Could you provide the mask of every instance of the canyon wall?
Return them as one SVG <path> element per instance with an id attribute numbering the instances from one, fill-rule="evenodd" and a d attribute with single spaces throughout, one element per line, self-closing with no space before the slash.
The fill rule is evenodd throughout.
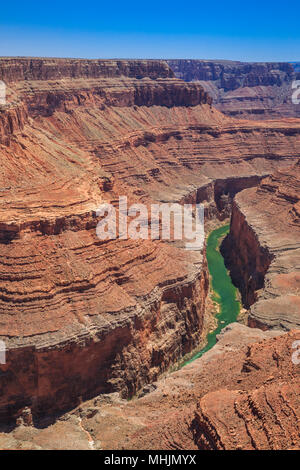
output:
<path id="1" fill-rule="evenodd" d="M 272 119 L 285 116 L 294 117 L 300 117 L 300 105 L 293 104 L 292 99 L 293 90 L 292 85 L 293 80 L 299 80 L 300 76 L 296 64 L 284 63 L 252 63 L 228 61 L 190 60 L 167 60 L 168 63 L 177 77 L 189 82 L 199 82 L 212 97 L 215 106 L 221 111 L 231 116 L 242 117 L 253 119 Z"/>
<path id="2" fill-rule="evenodd" d="M 96 235 L 97 207 L 107 201 L 117 207 L 119 195 L 127 195 L 128 203 L 141 202 L 149 207 L 151 203 L 196 201 L 205 203 L 207 218 L 223 218 L 229 215 L 232 197 L 242 189 L 256 187 L 261 179 L 281 169 L 292 166 L 300 157 L 300 121 L 292 118 L 270 122 L 238 121 L 222 114 L 211 105 L 211 99 L 199 83 L 186 83 L 175 77 L 166 64 L 159 61 L 94 61 L 43 59 L 0 59 L 1 77 L 7 81 L 7 104 L 1 108 L 0 129 L 0 338 L 7 344 L 7 363 L 0 366 L 0 413 L 3 419 L 18 415 L 24 406 L 29 406 L 35 416 L 72 407 L 80 400 L 97 393 L 117 391 L 129 398 L 198 344 L 202 334 L 203 317 L 208 286 L 205 252 L 184 250 L 184 245 L 160 240 L 99 240 Z"/>
<path id="3" fill-rule="evenodd" d="M 146 383 L 155 381 L 161 372 L 165 371 L 168 367 L 198 344 L 202 327 L 206 295 L 208 288 L 208 278 L 205 265 L 199 273 L 189 279 L 180 278 L 173 286 L 157 287 L 145 302 L 119 313 L 116 319 L 99 320 L 90 326 L 83 316 L 77 320 L 82 323 L 81 329 L 73 325 L 73 332 L 59 341 L 59 335 L 44 335 L 43 340 L 27 346 L 21 344 L 7 351 L 7 363 L 1 366 L 1 396 L 0 400 L 1 418 L 6 420 L 18 410 L 22 410 L 27 405 L 35 416 L 47 415 L 71 407 L 76 407 L 80 401 L 99 394 L 119 390 L 122 397 L 130 397 Z"/>
<path id="4" fill-rule="evenodd" d="M 230 233 L 221 244 L 221 252 L 229 269 L 234 284 L 238 287 L 241 294 L 243 305 L 247 309 L 257 301 L 257 297 L 258 291 L 264 287 L 265 276 L 273 258 L 267 246 L 260 245 L 256 234 L 251 225 L 249 225 L 243 212 L 241 211 L 237 201 L 234 201 L 232 209 Z"/>
<path id="5" fill-rule="evenodd" d="M 300 450 L 299 423 L 300 403 L 299 398 L 300 366 L 292 361 L 294 341 L 300 340 L 300 330 L 287 333 L 278 330 L 264 331 L 235 323 L 226 327 L 218 337 L 218 343 L 200 358 L 150 385 L 143 388 L 139 396 L 129 401 L 122 399 L 115 393 L 98 396 L 86 402 L 54 421 L 42 422 L 38 428 L 30 425 L 30 414 L 27 408 L 19 419 L 22 424 L 8 433 L 0 432 L 1 447 L 21 449 L 89 449 L 102 450 L 124 449 L 147 450 L 165 449 L 170 451 L 181 450 L 278 450 Z"/>
<path id="6" fill-rule="evenodd" d="M 94 60 L 58 58 L 12 58 L 1 57 L 0 60 L 0 79 L 7 83 L 19 81 L 45 80 L 59 80 L 67 78 L 77 79 L 78 78 L 111 78 L 122 77 L 141 78 L 148 77 L 152 79 L 161 78 L 173 78 L 174 74 L 164 61 L 152 60 Z"/>
<path id="7" fill-rule="evenodd" d="M 260 327 L 264 329 L 273 328 L 291 329 L 300 327 L 300 301 L 299 290 L 300 275 L 299 271 L 300 239 L 299 194 L 300 194 L 299 173 L 299 161 L 288 171 L 277 171 L 271 176 L 262 180 L 258 187 L 243 191 L 237 195 L 233 207 L 230 230 L 230 234 L 224 241 L 221 249 L 231 273 L 234 283 L 239 287 L 245 307 L 250 308 L 249 325 Z"/>
<path id="8" fill-rule="evenodd" d="M 299 365 L 292 362 L 293 344 L 299 337 L 299 331 L 294 331 L 289 334 L 248 345 L 245 349 L 241 349 L 242 362 L 236 357 L 239 367 L 239 377 L 235 385 L 229 387 L 223 384 L 205 395 L 199 400 L 192 425 L 194 438 L 198 448 L 204 450 L 285 450 L 300 449 L 298 416 L 300 411 L 300 404 L 298 392 L 300 381 L 300 374 Z"/>

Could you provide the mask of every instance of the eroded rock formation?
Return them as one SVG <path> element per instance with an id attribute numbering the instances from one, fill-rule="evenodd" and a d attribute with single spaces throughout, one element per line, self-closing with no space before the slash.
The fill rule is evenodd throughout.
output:
<path id="1" fill-rule="evenodd" d="M 258 326 L 262 328 L 282 328 L 287 330 L 300 327 L 300 298 L 299 294 L 300 280 L 299 264 L 300 256 L 300 226 L 299 207 L 300 183 L 299 174 L 300 166 L 298 161 L 291 169 L 278 171 L 271 176 L 262 180 L 259 187 L 243 191 L 236 196 L 233 207 L 230 234 L 223 244 L 223 251 L 234 280 L 241 290 L 243 302 L 248 309 L 251 305 L 249 319 L 250 326 Z"/>
<path id="2" fill-rule="evenodd" d="M 201 336 L 208 282 L 205 253 L 188 251 L 178 244 L 148 240 L 124 240 L 100 241 L 96 235 L 96 209 L 102 201 L 117 204 L 119 195 L 127 195 L 130 202 L 204 202 L 207 217 L 226 217 L 232 198 L 239 190 L 258 185 L 260 179 L 296 162 L 300 155 L 300 122 L 293 118 L 271 122 L 237 121 L 222 114 L 211 106 L 211 99 L 199 84 L 181 82 L 163 61 L 95 61 L 32 59 L 0 59 L 0 77 L 7 82 L 7 104 L 1 109 L 0 122 L 1 149 L 0 236 L 0 337 L 7 344 L 7 364 L 0 365 L 1 377 L 0 413 L 3 419 L 19 416 L 24 407 L 29 407 L 34 417 L 77 405 L 78 401 L 103 392 L 119 391 L 122 396 L 131 396 L 144 385 L 154 380 L 173 363 L 197 345 Z"/>
<path id="3" fill-rule="evenodd" d="M 252 119 L 273 119 L 283 116 L 300 117 L 300 105 L 295 105 L 292 101 L 293 90 L 292 82 L 300 78 L 297 64 L 283 63 L 252 63 L 228 61 L 188 60 L 169 60 L 167 61 L 177 77 L 189 82 L 198 81 L 211 96 L 217 109 L 231 116 L 244 117 Z"/>
<path id="4" fill-rule="evenodd" d="M 165 449 L 169 450 L 182 449 L 190 450 L 217 449 L 221 450 L 256 449 L 300 449 L 299 428 L 300 404 L 299 400 L 300 366 L 292 362 L 293 342 L 300 339 L 300 330 L 283 334 L 280 330 L 265 331 L 236 324 L 232 324 L 223 331 L 215 347 L 192 363 L 147 387 L 141 393 L 142 397 L 129 401 L 123 400 L 116 394 L 100 396 L 81 405 L 70 413 L 62 416 L 54 422 L 40 422 L 38 428 L 22 424 L 11 432 L 0 432 L 0 441 L 3 448 L 44 449 Z"/>

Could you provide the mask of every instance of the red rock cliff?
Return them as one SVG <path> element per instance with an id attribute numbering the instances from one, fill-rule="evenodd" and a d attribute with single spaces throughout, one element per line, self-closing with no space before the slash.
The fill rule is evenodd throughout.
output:
<path id="1" fill-rule="evenodd" d="M 300 106 L 292 103 L 292 82 L 300 77 L 295 65 L 288 63 L 253 63 L 229 61 L 187 60 L 167 60 L 168 63 L 177 77 L 189 82 L 198 81 L 213 98 L 215 106 L 221 111 L 229 115 L 240 117 L 267 119 L 285 116 L 300 117 Z"/>
<path id="2" fill-rule="evenodd" d="M 279 171 L 270 177 L 263 179 L 258 188 L 245 190 L 238 195 L 234 204 L 231 222 L 230 234 L 224 242 L 222 251 L 231 270 L 233 280 L 240 288 L 244 304 L 248 309 L 251 305 L 249 320 L 250 325 L 265 328 L 282 328 L 286 329 L 299 328 L 300 324 L 299 270 L 298 266 L 299 256 L 300 225 L 299 196 L 299 162 L 288 170 Z"/>
<path id="3" fill-rule="evenodd" d="M 127 195 L 130 202 L 183 202 L 195 197 L 197 202 L 205 202 L 208 217 L 222 217 L 228 213 L 228 200 L 241 189 L 258 184 L 259 180 L 284 165 L 292 165 L 300 156 L 300 122 L 296 120 L 265 122 L 236 121 L 221 114 L 211 106 L 209 98 L 200 85 L 185 83 L 175 78 L 164 63 L 153 61 L 131 62 L 118 63 L 101 61 L 102 76 L 87 78 L 95 66 L 94 61 L 50 60 L 32 60 L 3 60 L 8 87 L 8 99 L 1 131 L 0 254 L 0 338 L 6 342 L 8 362 L 1 369 L 1 416 L 13 415 L 24 406 L 30 406 L 34 414 L 48 413 L 73 405 L 82 398 L 104 391 L 120 391 L 123 396 L 130 396 L 143 385 L 150 382 L 197 344 L 201 336 L 207 284 L 205 253 L 187 251 L 177 244 L 147 240 L 114 240 L 104 243 L 97 238 L 95 211 L 101 202 L 117 203 L 119 195 Z M 16 103 L 25 115 L 11 118 L 12 126 L 6 123 Z M 71 79 L 71 70 L 80 70 Z"/>
<path id="4" fill-rule="evenodd" d="M 127 77 L 140 79 L 146 77 L 153 79 L 160 78 L 173 78 L 174 74 L 164 61 L 152 60 L 93 60 L 75 59 L 43 58 L 0 58 L 0 79 L 8 83 L 26 80 L 30 81 L 35 80 L 59 80 L 67 78 L 75 79 L 78 78 L 110 78 Z"/>

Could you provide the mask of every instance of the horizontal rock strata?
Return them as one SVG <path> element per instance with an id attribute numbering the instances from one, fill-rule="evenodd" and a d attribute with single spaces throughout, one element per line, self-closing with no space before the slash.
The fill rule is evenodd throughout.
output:
<path id="1" fill-rule="evenodd" d="M 236 196 L 232 214 L 230 234 L 223 244 L 222 251 L 231 270 L 233 280 L 240 289 L 245 307 L 250 308 L 249 325 L 264 328 L 281 328 L 287 330 L 300 327 L 300 306 L 299 285 L 300 277 L 299 266 L 300 254 L 299 179 L 299 161 L 290 171 L 278 171 L 271 176 L 262 180 L 259 187 L 243 191 Z"/>
<path id="2" fill-rule="evenodd" d="M 293 363 L 291 359 L 293 353 L 292 344 L 299 336 L 299 331 L 263 343 L 253 344 L 248 347 L 240 374 L 248 374 L 255 383 L 255 387 L 247 387 L 247 391 L 239 387 L 229 390 L 225 388 L 208 393 L 199 401 L 193 426 L 197 445 L 199 449 L 230 450 L 284 450 L 299 449 L 300 444 L 299 435 L 299 421 L 300 403 L 298 391 L 300 383 L 300 376 L 299 365 Z"/>
<path id="3" fill-rule="evenodd" d="M 273 119 L 283 116 L 300 117 L 300 105 L 293 104 L 292 99 L 293 92 L 292 81 L 299 80 L 300 75 L 296 64 L 284 63 L 252 63 L 228 61 L 188 60 L 167 60 L 168 63 L 177 77 L 189 82 L 199 82 L 212 97 L 216 107 L 227 115 L 252 119 Z"/>
<path id="4" fill-rule="evenodd" d="M 164 62 L 155 61 L 90 61 L 44 59 L 0 59 L 1 78 L 7 80 L 7 104 L 1 109 L 0 120 L 1 151 L 0 188 L 0 337 L 7 345 L 7 365 L 0 365 L 0 413 L 2 418 L 15 417 L 25 405 L 31 408 L 34 416 L 74 406 L 78 401 L 97 393 L 119 391 L 122 396 L 131 396 L 144 385 L 154 380 L 174 362 L 196 346 L 200 339 L 207 291 L 207 271 L 204 252 L 188 252 L 180 244 L 146 240 L 115 240 L 103 242 L 96 235 L 96 211 L 100 203 L 110 202 L 116 206 L 120 195 L 127 195 L 129 205 L 133 202 L 204 202 L 207 217 L 225 218 L 229 213 L 232 199 L 237 192 L 257 185 L 262 178 L 283 167 L 293 165 L 300 157 L 300 122 L 292 119 L 271 122 L 237 121 L 223 115 L 212 107 L 210 98 L 199 84 L 188 84 L 176 78 Z"/>
<path id="5" fill-rule="evenodd" d="M 0 444 L 6 448 L 41 449 L 89 449 L 92 440 L 94 449 L 132 449 L 201 450 L 205 449 L 252 450 L 300 449 L 299 430 L 299 404 L 300 367 L 292 362 L 294 341 L 300 340 L 300 332 L 263 331 L 234 323 L 223 330 L 216 345 L 199 359 L 151 385 L 144 387 L 140 394 L 141 398 L 135 398 L 130 401 L 122 400 L 116 394 L 102 395 L 82 404 L 70 413 L 62 416 L 54 422 L 41 421 L 37 427 L 28 424 L 28 409 L 24 410 L 19 419 L 20 425 L 10 432 L 0 432 Z"/>

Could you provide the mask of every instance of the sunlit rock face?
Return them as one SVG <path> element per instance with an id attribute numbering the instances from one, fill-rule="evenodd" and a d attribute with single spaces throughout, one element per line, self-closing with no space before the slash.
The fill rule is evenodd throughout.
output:
<path id="1" fill-rule="evenodd" d="M 177 78 L 164 61 L 95 61 L 63 59 L 0 59 L 0 78 L 7 83 L 7 104 L 0 109 L 0 187 L 0 336 L 7 344 L 7 363 L 1 366 L 0 412 L 3 419 L 16 415 L 27 405 L 35 416 L 75 406 L 79 401 L 102 392 L 119 391 L 123 397 L 131 396 L 144 385 L 154 380 L 177 360 L 196 346 L 201 336 L 208 285 L 205 252 L 189 252 L 179 245 L 156 240 L 114 240 L 103 242 L 96 237 L 96 210 L 103 201 L 116 205 L 120 195 L 127 195 L 129 202 L 204 202 L 206 218 L 223 218 L 229 215 L 233 197 L 242 190 L 257 186 L 262 178 L 295 164 L 300 154 L 300 120 L 284 119 L 272 122 L 238 121 L 222 114 L 211 105 L 211 99 L 199 83 L 186 83 Z"/>
<path id="2" fill-rule="evenodd" d="M 226 327 L 219 337 L 216 345 L 199 359 L 154 383 L 143 388 L 139 397 L 129 401 L 120 398 L 117 393 L 99 396 L 87 401 L 47 426 L 45 421 L 38 427 L 28 425 L 28 409 L 24 409 L 19 419 L 23 423 L 8 433 L 0 432 L 1 447 L 27 449 L 90 449 L 91 439 L 95 450 L 130 449 L 203 450 L 254 450 L 299 449 L 299 418 L 300 406 L 299 395 L 300 375 L 299 366 L 291 360 L 295 351 L 292 346 L 295 341 L 300 341 L 300 331 L 285 332 L 278 330 L 264 331 L 235 323 Z"/>
<path id="3" fill-rule="evenodd" d="M 222 250 L 230 268 L 234 282 L 239 286 L 245 306 L 250 309 L 249 326 L 257 326 L 264 329 L 273 328 L 289 330 L 295 328 L 300 329 L 300 298 L 299 294 L 300 282 L 299 262 L 300 258 L 300 214 L 299 210 L 300 180 L 300 166 L 298 161 L 291 169 L 276 171 L 273 175 L 263 179 L 258 187 L 246 190 L 237 195 L 233 207 L 230 234 L 224 242 Z"/>
<path id="4" fill-rule="evenodd" d="M 228 61 L 190 60 L 167 60 L 168 63 L 177 77 L 189 82 L 199 82 L 211 96 L 216 107 L 227 115 L 241 118 L 254 119 L 273 119 L 283 117 L 300 117 L 300 104 L 293 100 L 294 89 L 292 83 L 300 78 L 299 64 L 281 63 L 274 62 L 268 63 L 252 63 Z"/>

